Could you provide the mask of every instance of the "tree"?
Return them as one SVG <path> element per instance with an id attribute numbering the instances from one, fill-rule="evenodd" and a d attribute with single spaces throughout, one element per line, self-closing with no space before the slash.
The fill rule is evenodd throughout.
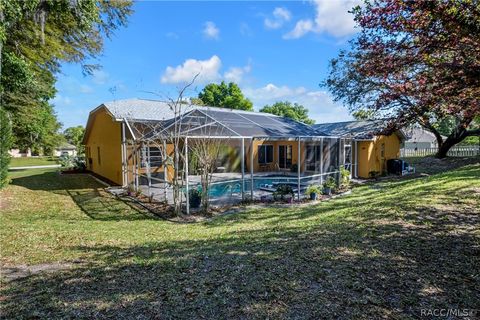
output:
<path id="1" fill-rule="evenodd" d="M 185 167 L 188 163 L 185 158 L 184 132 L 186 128 L 183 124 L 183 120 L 186 114 L 193 109 L 192 103 L 185 99 L 185 93 L 193 84 L 198 76 L 198 73 L 190 82 L 186 84 L 178 91 L 178 95 L 174 98 L 168 97 L 167 102 L 169 108 L 173 114 L 171 121 L 154 121 L 140 122 L 134 119 L 127 119 L 135 132 L 136 140 L 130 141 L 135 154 L 138 150 L 144 146 L 155 147 L 161 153 L 162 165 L 167 173 L 167 167 L 171 168 L 173 173 L 168 184 L 171 185 L 174 214 L 178 216 L 182 211 L 182 202 L 185 179 Z M 146 164 L 146 172 L 149 186 L 151 183 L 151 174 L 149 159 Z M 164 182 L 165 199 L 167 199 L 167 183 Z M 166 173 L 164 179 L 168 180 Z M 171 148 L 167 148 L 168 143 Z M 139 169 L 135 167 L 133 171 Z"/>
<path id="2" fill-rule="evenodd" d="M 8 168 L 10 161 L 10 156 L 8 152 L 11 148 L 12 142 L 11 129 L 10 120 L 5 110 L 0 107 L 0 188 L 1 188 L 7 185 L 8 181 L 7 174 L 8 176 Z"/>
<path id="3" fill-rule="evenodd" d="M 323 84 L 331 91 L 336 101 L 341 101 L 353 111 L 361 109 L 371 110 L 379 117 L 386 118 L 390 120 L 384 131 L 388 133 L 403 126 L 417 122 L 435 135 L 439 146 L 437 157 L 444 158 L 451 147 L 469 136 L 480 134 L 480 130 L 469 128 L 474 118 L 480 111 L 480 8 L 478 1 L 456 1 L 452 0 L 438 1 L 379 0 L 366 2 L 365 6 L 354 8 L 355 21 L 361 29 L 360 35 L 351 41 L 351 48 L 349 52 L 342 51 L 339 56 L 331 61 L 329 76 Z M 436 127 L 436 123 L 449 116 L 454 118 L 455 124 L 444 141 Z"/>
<path id="4" fill-rule="evenodd" d="M 369 110 L 359 109 L 357 110 L 352 112 L 352 116 L 357 120 L 370 120 L 375 119 L 375 113 L 373 110 Z"/>
<path id="5" fill-rule="evenodd" d="M 253 104 L 249 99 L 245 98 L 240 88 L 235 83 L 231 82 L 227 85 L 226 83 L 222 81 L 221 84 L 217 84 L 213 83 L 209 84 L 198 94 L 198 98 L 202 101 L 204 105 L 216 107 L 220 107 L 240 110 L 253 111 Z"/>
<path id="6" fill-rule="evenodd" d="M 61 62 L 81 63 L 84 73 L 89 74 L 100 67 L 95 64 L 90 64 L 91 58 L 95 58 L 102 52 L 104 36 L 109 38 L 118 27 L 126 24 L 127 18 L 131 13 L 131 1 L 113 1 L 93 0 L 77 1 L 61 0 L 57 1 L 37 0 L 27 1 L 11 0 L 0 2 L 0 67 L 0 103 L 11 116 L 14 136 L 14 144 L 21 148 L 37 148 L 50 149 L 59 136 L 57 131 L 60 125 L 56 120 L 56 115 L 48 101 L 55 96 L 55 74 L 59 72 Z"/>
<path id="7" fill-rule="evenodd" d="M 268 113 L 280 116 L 289 118 L 311 125 L 316 122 L 308 117 L 308 109 L 301 105 L 296 103 L 292 104 L 292 103 L 288 101 L 283 102 L 277 102 L 272 105 L 266 105 L 259 111 L 261 112 Z"/>
<path id="8" fill-rule="evenodd" d="M 82 140 L 84 135 L 85 129 L 83 126 L 79 125 L 80 126 L 70 127 L 64 130 L 63 134 L 67 142 L 71 144 L 76 146 L 78 155 L 79 154 L 83 154 L 84 148 L 82 144 Z"/>
<path id="9" fill-rule="evenodd" d="M 197 168 L 200 173 L 201 193 L 201 210 L 203 214 L 209 214 L 210 196 L 210 187 L 214 172 L 216 168 L 222 146 L 225 142 L 223 139 L 215 138 L 215 136 L 223 136 L 223 127 L 215 126 L 212 120 L 206 117 L 202 120 L 206 123 L 212 123 L 210 125 L 200 128 L 200 132 L 196 138 L 189 140 L 189 148 L 188 152 L 195 157 L 197 164 Z"/>

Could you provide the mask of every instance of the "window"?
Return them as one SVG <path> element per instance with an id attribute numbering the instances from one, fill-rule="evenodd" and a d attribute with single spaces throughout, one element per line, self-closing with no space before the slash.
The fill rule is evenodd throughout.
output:
<path id="1" fill-rule="evenodd" d="M 147 161 L 149 158 L 150 162 L 150 167 L 161 167 L 162 165 L 162 160 L 161 149 L 157 147 L 145 146 L 143 146 L 141 152 L 141 167 L 146 167 L 147 165 Z"/>
<path id="2" fill-rule="evenodd" d="M 97 160 L 99 165 L 101 165 L 101 159 L 100 148 L 98 145 L 97 150 Z"/>
<path id="3" fill-rule="evenodd" d="M 273 161 L 273 145 L 262 145 L 258 146 L 258 162 L 259 164 L 263 164 L 272 163 Z"/>
<path id="4" fill-rule="evenodd" d="M 291 168 L 292 162 L 292 146 L 290 145 L 280 145 L 279 148 L 279 167 L 283 169 L 287 169 Z"/>

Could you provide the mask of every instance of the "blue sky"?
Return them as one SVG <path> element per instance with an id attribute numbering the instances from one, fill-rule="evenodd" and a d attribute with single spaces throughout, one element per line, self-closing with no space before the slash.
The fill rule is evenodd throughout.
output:
<path id="1" fill-rule="evenodd" d="M 53 102 L 59 119 L 65 128 L 76 125 L 85 125 L 89 112 L 104 101 L 131 98 L 159 99 L 176 96 L 177 89 L 199 72 L 200 76 L 189 95 L 195 97 L 207 82 L 233 81 L 239 84 L 246 96 L 253 101 L 256 110 L 275 101 L 287 100 L 300 103 L 309 108 L 311 117 L 319 123 L 352 119 L 345 108 L 334 103 L 328 93 L 318 85 L 327 75 L 328 61 L 337 55 L 339 50 L 347 47 L 347 41 L 356 35 L 352 17 L 347 11 L 358 1 L 317 0 L 310 2 L 167 2 L 160 1 L 138 2 L 134 5 L 135 13 L 131 16 L 128 26 L 117 31 L 112 39 L 106 39 L 103 55 L 93 62 L 101 64 L 103 68 L 92 76 L 83 76 L 79 65 L 66 64 L 58 76 L 57 95 Z"/>

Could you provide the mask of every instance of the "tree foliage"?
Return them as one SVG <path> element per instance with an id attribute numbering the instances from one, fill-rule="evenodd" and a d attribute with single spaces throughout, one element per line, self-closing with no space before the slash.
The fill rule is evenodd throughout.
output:
<path id="1" fill-rule="evenodd" d="M 238 85 L 232 82 L 227 84 L 223 81 L 219 84 L 213 83 L 209 84 L 199 93 L 198 98 L 202 101 L 204 105 L 234 109 L 242 110 L 253 111 L 253 104 L 249 99 L 245 98 L 241 90 Z"/>
<path id="2" fill-rule="evenodd" d="M 375 114 L 374 110 L 368 109 L 367 110 L 363 109 L 359 109 L 357 110 L 352 112 L 352 116 L 357 120 L 370 120 L 375 119 Z"/>
<path id="3" fill-rule="evenodd" d="M 10 157 L 8 152 L 11 148 L 12 140 L 10 120 L 7 115 L 6 111 L 2 108 L 0 108 L 0 188 L 4 187 L 8 182 L 7 173 L 8 175 L 8 168 L 10 160 Z"/>
<path id="4" fill-rule="evenodd" d="M 287 101 L 282 102 L 277 102 L 272 105 L 266 105 L 259 111 L 261 112 L 268 113 L 276 115 L 293 119 L 310 125 L 316 122 L 308 117 L 308 109 L 301 105 L 296 103 L 292 104 L 291 102 Z"/>
<path id="5" fill-rule="evenodd" d="M 82 142 L 85 130 L 84 126 L 78 125 L 80 126 L 70 127 L 64 130 L 63 134 L 68 143 L 75 145 L 77 149 L 77 153 L 82 154 L 83 152 L 83 147 Z"/>
<path id="6" fill-rule="evenodd" d="M 353 111 L 360 109 L 368 109 L 380 116 L 391 120 L 386 132 L 390 132 L 402 126 L 417 122 L 435 134 L 439 143 L 438 157 L 444 157 L 450 147 L 461 141 L 467 136 L 479 134 L 479 130 L 469 130 L 470 125 L 476 115 L 480 113 L 480 15 L 480 5 L 478 1 L 457 1 L 453 0 L 435 1 L 378 0 L 366 2 L 365 6 L 354 8 L 355 21 L 361 29 L 360 35 L 351 41 L 351 51 L 341 53 L 337 58 L 332 60 L 330 73 L 324 84 L 333 94 L 336 100 L 344 102 Z M 450 116 L 455 119 L 455 124 L 444 142 L 434 123 Z"/>
<path id="7" fill-rule="evenodd" d="M 42 149 L 48 153 L 60 138 L 57 131 L 60 127 L 53 109 L 49 102 L 55 95 L 55 74 L 60 71 L 61 62 L 80 63 L 85 73 L 90 73 L 100 66 L 89 63 L 102 52 L 104 37 L 110 37 L 115 29 L 125 24 L 128 16 L 131 12 L 131 1 L 121 1 L 87 0 L 83 1 L 55 0 L 33 0 L 29 1 L 11 0 L 0 2 L 0 38 L 1 42 L 0 51 L 1 60 L 0 79 L 0 99 L 2 107 L 11 114 L 14 137 L 14 145 L 20 148 Z"/>

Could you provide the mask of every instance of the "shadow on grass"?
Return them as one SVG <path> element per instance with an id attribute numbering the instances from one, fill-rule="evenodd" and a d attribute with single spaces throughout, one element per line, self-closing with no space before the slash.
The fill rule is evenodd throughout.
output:
<path id="1" fill-rule="evenodd" d="M 381 218 L 386 219 L 396 216 L 399 211 L 407 212 L 414 211 L 423 206 L 428 208 L 432 202 L 441 203 L 455 203 L 468 202 L 468 199 L 474 196 L 472 188 L 480 176 L 480 166 L 468 166 L 454 172 L 449 172 L 433 177 L 422 177 L 414 179 L 383 181 L 355 188 L 351 194 L 310 206 L 302 207 L 279 208 L 269 215 L 257 214 L 256 210 L 250 210 L 240 214 L 217 218 L 210 222 L 205 224 L 208 227 L 216 227 L 228 224 L 238 224 L 248 221 L 264 221 L 268 224 L 273 225 L 283 224 L 287 221 L 295 221 L 334 214 L 333 219 L 345 218 L 352 223 L 357 221 L 359 217 L 354 213 L 366 210 L 377 213 L 370 218 L 377 220 Z M 455 188 L 450 185 L 471 180 L 470 186 L 463 186 Z M 360 219 L 369 219 L 362 215 Z M 385 208 L 394 208 L 389 210 L 382 210 Z"/>
<path id="2" fill-rule="evenodd" d="M 60 195 L 69 195 L 79 208 L 89 217 L 94 220 L 111 221 L 152 220 L 158 220 L 155 216 L 149 212 L 130 203 L 124 202 L 107 193 L 103 190 L 104 186 L 86 174 L 76 174 L 62 175 L 55 171 L 50 171 L 37 174 L 14 178 L 12 180 L 12 184 L 32 190 L 37 190 L 48 191 Z"/>
<path id="3" fill-rule="evenodd" d="M 357 319 L 388 318 L 419 318 L 421 309 L 446 308 L 477 308 L 480 300 L 478 269 L 480 253 L 474 230 L 479 227 L 478 212 L 455 213 L 438 210 L 434 212 L 421 212 L 411 217 L 411 221 L 391 220 L 374 223 L 372 221 L 381 211 L 358 215 L 355 223 L 339 219 L 307 227 L 281 226 L 257 230 L 235 230 L 212 239 L 179 241 L 149 242 L 137 246 L 121 247 L 112 245 L 94 246 L 77 246 L 70 249 L 91 254 L 91 263 L 54 274 L 37 275 L 10 283 L 3 292 L 5 317 L 72 318 L 135 318 L 141 315 L 145 318 L 176 319 L 208 318 L 223 319 L 277 318 L 308 319 L 327 318 Z M 424 219 L 430 220 L 429 224 L 423 224 Z"/>

